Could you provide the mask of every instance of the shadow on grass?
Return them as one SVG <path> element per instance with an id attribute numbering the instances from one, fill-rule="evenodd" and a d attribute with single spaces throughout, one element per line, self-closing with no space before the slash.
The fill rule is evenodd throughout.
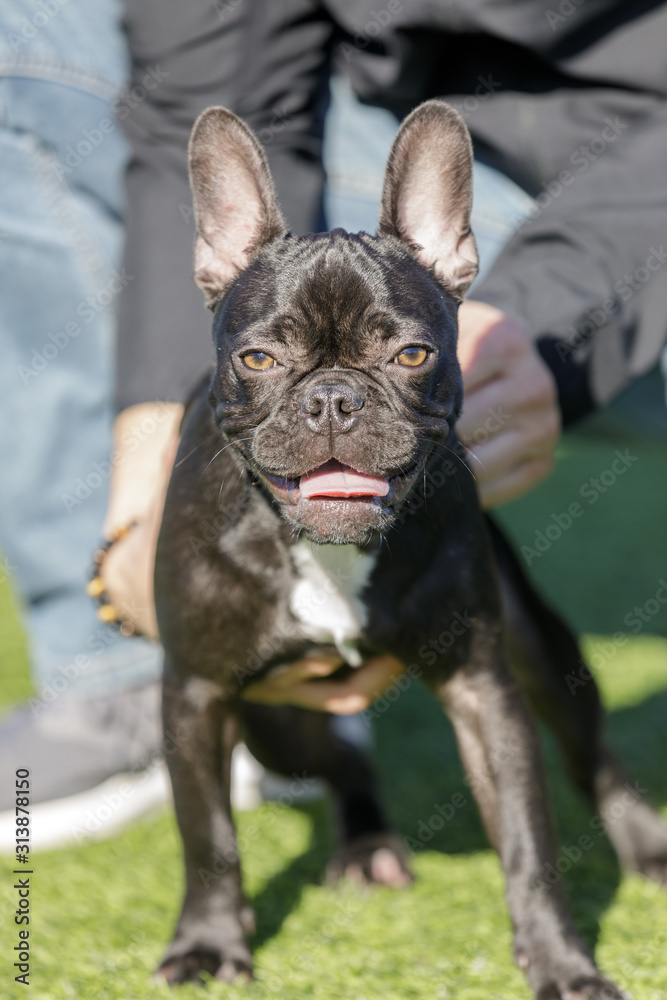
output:
<path id="1" fill-rule="evenodd" d="M 332 816 L 328 803 L 314 802 L 292 806 L 311 818 L 312 826 L 311 839 L 307 850 L 269 880 L 262 890 L 251 900 L 256 919 L 256 930 L 252 940 L 253 949 L 259 947 L 279 932 L 284 921 L 298 906 L 305 887 L 312 885 L 318 885 L 322 883 L 326 866 L 334 847 Z"/>
<path id="2" fill-rule="evenodd" d="M 452 729 L 434 699 L 424 689 L 408 690 L 376 724 L 377 767 L 389 812 L 400 835 L 409 839 L 410 846 L 453 855 L 490 849 L 474 801 L 464 778 Z M 595 815 L 564 778 L 557 747 L 547 733 L 544 743 L 551 798 L 557 829 L 557 856 L 577 926 L 590 947 L 594 949 L 599 935 L 600 920 L 614 899 L 622 874 L 606 835 L 590 824 Z M 635 705 L 610 713 L 608 720 L 609 740 L 619 753 L 633 780 L 638 779 L 654 806 L 667 804 L 667 775 L 663 765 L 667 752 L 667 731 L 662 721 L 667 717 L 667 692 L 660 692 Z M 258 925 L 253 944 L 256 948 L 278 933 L 285 919 L 298 905 L 306 886 L 320 884 L 334 845 L 331 811 L 324 802 L 299 806 L 313 821 L 312 837 L 308 849 L 274 877 L 253 900 Z M 594 847 L 578 851 L 581 836 L 589 835 Z M 453 807 L 452 818 L 441 823 L 439 818 L 452 812 L 446 805 L 461 802 L 461 795 L 465 804 Z"/>

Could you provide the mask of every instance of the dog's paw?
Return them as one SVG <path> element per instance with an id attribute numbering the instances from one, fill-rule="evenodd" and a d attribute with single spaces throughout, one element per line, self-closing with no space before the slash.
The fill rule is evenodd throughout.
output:
<path id="1" fill-rule="evenodd" d="M 624 870 L 640 874 L 667 889 L 667 824 L 651 805 L 641 798 L 631 799 L 628 804 L 621 795 L 620 802 L 624 810 L 615 820 L 611 820 L 607 826 L 607 832 Z"/>
<path id="2" fill-rule="evenodd" d="M 537 938 L 530 947 L 515 944 L 515 959 L 519 967 L 526 975 L 533 989 L 536 1000 L 629 1000 L 628 995 L 616 985 L 601 974 L 582 942 L 574 949 L 561 940 L 555 948 L 551 939 L 548 947 L 551 952 L 551 959 L 546 957 L 544 939 Z"/>
<path id="3" fill-rule="evenodd" d="M 625 856 L 620 858 L 623 868 L 628 872 L 632 872 L 641 875 L 667 890 L 667 848 L 660 850 L 638 850 L 626 852 Z"/>
<path id="4" fill-rule="evenodd" d="M 596 975 L 580 976 L 566 984 L 559 984 L 555 982 L 550 982 L 536 991 L 536 1000 L 629 1000 L 628 995 L 621 990 L 614 984 L 597 973 Z"/>
<path id="5" fill-rule="evenodd" d="M 650 880 L 656 883 L 664 889 L 667 889 L 667 856 L 657 857 L 649 857 L 641 858 L 636 866 L 636 871 Z"/>
<path id="6" fill-rule="evenodd" d="M 231 983 L 252 980 L 252 957 L 243 933 L 249 921 L 246 913 L 242 912 L 238 923 L 219 928 L 216 935 L 211 925 L 187 928 L 181 925 L 154 977 L 156 981 L 174 985 L 190 982 L 204 984 L 205 976 Z"/>
<path id="7" fill-rule="evenodd" d="M 155 974 L 155 979 L 166 983 L 171 986 L 179 985 L 188 982 L 203 984 L 206 980 L 202 974 L 206 973 L 215 979 L 231 983 L 249 982 L 253 979 L 251 955 L 232 955 L 224 956 L 219 952 L 193 950 L 181 956 L 174 956 L 164 961 Z"/>
<path id="8" fill-rule="evenodd" d="M 365 885 L 379 884 L 395 888 L 407 888 L 413 883 L 413 876 L 409 868 L 407 851 L 398 837 L 390 834 L 375 834 L 357 838 L 341 847 L 334 856 L 327 867 L 326 874 L 326 883 L 332 884 L 342 879 L 347 879 Z"/>

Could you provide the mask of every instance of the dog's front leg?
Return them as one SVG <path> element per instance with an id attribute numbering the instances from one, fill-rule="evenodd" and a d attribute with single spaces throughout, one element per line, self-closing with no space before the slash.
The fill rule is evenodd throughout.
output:
<path id="1" fill-rule="evenodd" d="M 224 700 L 217 685 L 193 675 L 182 680 L 167 667 L 164 674 L 163 712 L 168 764 L 173 788 L 176 814 L 183 841 L 186 876 L 186 891 L 182 911 L 173 938 L 157 974 L 172 984 L 197 979 L 204 970 L 219 979 L 230 981 L 244 975 L 250 978 L 252 964 L 243 924 L 249 922 L 250 915 L 243 898 L 240 867 L 230 806 L 230 764 L 237 722 L 229 702 Z"/>
<path id="2" fill-rule="evenodd" d="M 549 886 L 544 876 L 555 868 L 556 856 L 537 735 L 517 686 L 505 666 L 496 640 L 486 636 L 478 637 L 475 660 L 436 689 L 454 725 L 462 758 L 489 836 L 499 854 L 506 878 L 508 904 L 514 928 L 514 948 L 516 960 L 527 976 L 538 1000 L 620 1000 L 624 995 L 600 974 L 590 953 L 576 931 L 559 882 Z"/>

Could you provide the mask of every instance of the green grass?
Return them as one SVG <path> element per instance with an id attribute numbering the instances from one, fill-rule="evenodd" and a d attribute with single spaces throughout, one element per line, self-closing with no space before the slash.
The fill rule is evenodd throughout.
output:
<path id="1" fill-rule="evenodd" d="M 295 808 L 264 807 L 238 817 L 239 831 L 247 843 L 243 856 L 246 890 L 256 910 L 258 926 L 254 944 L 258 982 L 242 989 L 212 984 L 207 996 L 264 1000 L 271 998 L 338 1000 L 490 1000 L 530 1000 L 523 976 L 512 966 L 510 931 L 498 861 L 487 845 L 474 805 L 470 801 L 413 857 L 417 883 L 407 892 L 323 888 L 320 880 L 332 843 L 332 821 L 324 803 Z M 181 896 L 180 849 L 172 815 L 168 814 L 134 827 L 112 841 L 34 856 L 32 947 L 32 984 L 28 990 L 13 983 L 10 967 L 14 937 L 11 862 L 0 861 L 0 937 L 4 966 L 0 994 L 10 1000 L 28 995 L 35 1000 L 142 1000 L 170 995 L 149 980 L 173 926 Z M 548 595 L 587 635 L 586 651 L 600 654 L 634 605 L 647 601 L 665 572 L 664 504 L 667 482 L 663 449 L 647 444 L 640 450 L 640 461 L 532 567 Z M 594 834 L 595 845 L 567 874 L 565 883 L 579 925 L 605 971 L 630 989 L 635 1000 L 667 998 L 667 894 L 638 877 L 621 875 L 605 837 Z M 609 736 L 663 813 L 667 804 L 667 619 L 662 612 L 610 655 L 602 655 L 596 674 L 609 710 Z M 448 723 L 424 691 L 413 686 L 376 722 L 376 756 L 390 811 L 403 836 L 417 837 L 421 822 L 459 791 L 469 799 Z M 607 466 L 614 447 L 594 428 L 583 440 L 566 441 L 553 483 L 502 512 L 502 518 L 521 545 L 576 497 L 581 484 Z M 25 696 L 29 689 L 25 651 L 14 608 L 5 587 L 0 593 L 0 688 L 4 706 Z M 558 843 L 567 848 L 590 829 L 591 815 L 564 780 L 554 747 L 546 740 L 549 776 L 558 822 Z M 189 985 L 179 994 L 184 1000 L 202 993 Z"/>

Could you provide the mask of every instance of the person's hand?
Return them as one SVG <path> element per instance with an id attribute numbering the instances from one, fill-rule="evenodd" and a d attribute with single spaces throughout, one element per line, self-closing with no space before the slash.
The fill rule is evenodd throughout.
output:
<path id="1" fill-rule="evenodd" d="M 183 411 L 181 404 L 151 402 L 131 407 L 118 414 L 114 426 L 113 468 L 110 487 L 110 499 L 103 531 L 106 537 L 112 537 L 118 529 L 133 521 L 137 524 L 110 549 L 101 571 L 109 598 L 124 620 L 129 620 L 144 636 L 158 640 L 158 630 L 154 607 L 153 576 L 155 553 L 162 516 L 166 491 L 178 445 L 178 430 Z"/>
<path id="2" fill-rule="evenodd" d="M 463 375 L 465 396 L 462 415 L 457 424 L 457 430 L 471 457 L 470 465 L 477 481 L 482 507 L 489 508 L 519 497 L 537 485 L 552 469 L 554 449 L 560 435 L 561 423 L 554 378 L 522 326 L 494 307 L 471 299 L 462 303 L 459 312 L 459 330 L 458 353 Z"/>
<path id="3" fill-rule="evenodd" d="M 246 701 L 270 705 L 289 705 L 341 715 L 353 714 L 364 710 L 399 676 L 405 671 L 405 665 L 390 655 L 384 655 L 370 659 L 343 679 L 326 682 L 320 679 L 329 676 L 343 664 L 343 660 L 337 657 L 308 657 L 285 666 L 280 672 L 274 672 L 264 679 L 250 684 L 243 692 L 242 697 Z"/>

